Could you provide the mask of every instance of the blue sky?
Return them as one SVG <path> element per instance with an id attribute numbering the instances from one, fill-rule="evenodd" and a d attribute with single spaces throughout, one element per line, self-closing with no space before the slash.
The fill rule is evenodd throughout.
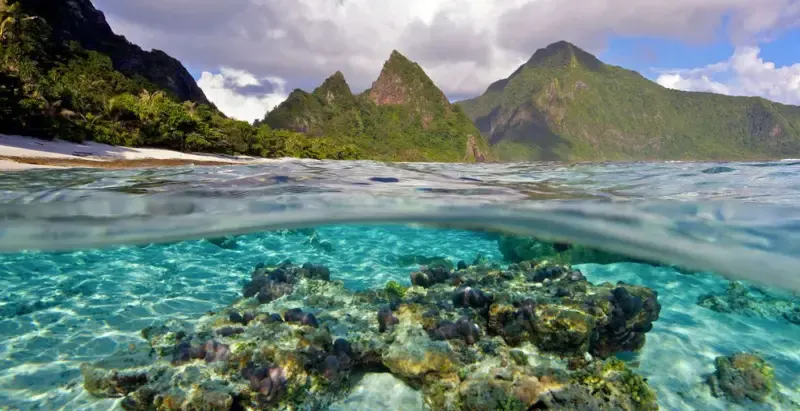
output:
<path id="1" fill-rule="evenodd" d="M 92 0 L 105 13 L 113 29 L 142 47 L 161 49 L 183 61 L 209 98 L 228 115 L 247 120 L 259 118 L 295 88 L 312 89 L 337 70 L 343 72 L 352 89 L 357 92 L 369 87 L 394 48 L 420 64 L 439 87 L 453 100 L 477 96 L 492 82 L 506 77 L 540 48 L 565 39 L 594 54 L 607 63 L 632 69 L 668 88 L 739 95 L 761 96 L 786 104 L 800 104 L 800 0 L 320 0 L 192 0 L 190 7 L 185 0 Z"/>
<path id="2" fill-rule="evenodd" d="M 612 37 L 606 50 L 598 54 L 599 58 L 607 63 L 620 66 L 637 71 L 651 80 L 656 80 L 659 69 L 691 69 L 705 66 L 727 60 L 732 56 L 736 48 L 733 44 L 724 37 L 720 37 L 711 42 L 697 44 L 665 38 L 647 37 Z M 760 55 L 764 60 L 772 62 L 779 66 L 790 66 L 800 62 L 800 30 L 795 29 L 784 33 L 772 41 L 759 43 L 761 51 Z"/>

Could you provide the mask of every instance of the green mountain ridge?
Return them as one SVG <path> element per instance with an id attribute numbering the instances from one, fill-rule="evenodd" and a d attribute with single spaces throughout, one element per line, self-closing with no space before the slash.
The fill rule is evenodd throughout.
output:
<path id="1" fill-rule="evenodd" d="M 708 93 L 679 91 L 665 88 L 630 70 L 605 64 L 591 54 L 567 42 L 558 42 L 538 51 L 509 77 L 491 84 L 482 96 L 457 103 L 470 117 L 488 140 L 501 160 L 587 160 L 754 159 L 790 157 L 800 155 L 800 107 L 778 104 L 758 97 L 735 97 Z"/>
<path id="2" fill-rule="evenodd" d="M 359 94 L 353 94 L 342 73 L 337 71 L 311 93 L 296 88 L 285 101 L 270 111 L 259 124 L 265 124 L 274 129 L 286 129 L 316 136 L 325 136 L 340 144 L 351 144 L 371 158 L 383 160 L 422 161 L 484 161 L 492 159 L 488 144 L 463 111 L 457 106 L 450 104 L 443 92 L 438 88 L 419 65 L 411 61 L 397 51 L 393 51 L 384 65 L 378 78 L 370 88 Z"/>

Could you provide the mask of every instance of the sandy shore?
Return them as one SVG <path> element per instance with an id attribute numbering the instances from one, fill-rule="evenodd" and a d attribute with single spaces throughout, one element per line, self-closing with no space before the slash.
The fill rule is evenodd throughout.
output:
<path id="1" fill-rule="evenodd" d="M 89 142 L 80 144 L 59 140 L 52 141 L 20 136 L 0 135 L 0 170 L 6 171 L 53 167 L 82 167 L 115 168 L 155 167 L 189 165 L 222 165 L 249 164 L 267 161 L 260 158 L 241 156 L 230 156 L 207 154 L 193 154 L 161 149 L 121 147 Z"/>

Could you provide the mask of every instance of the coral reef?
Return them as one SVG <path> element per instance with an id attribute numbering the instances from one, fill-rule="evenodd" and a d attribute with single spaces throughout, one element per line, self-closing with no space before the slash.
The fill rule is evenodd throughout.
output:
<path id="1" fill-rule="evenodd" d="M 775 391 L 775 382 L 774 369 L 757 355 L 749 353 L 737 353 L 729 357 L 717 357 L 715 361 L 716 371 L 707 377 L 707 382 L 714 396 L 727 398 L 732 401 L 741 403 L 750 400 L 758 402 L 762 402 Z"/>
<path id="2" fill-rule="evenodd" d="M 700 297 L 697 302 L 701 306 L 722 313 L 732 313 L 749 316 L 785 321 L 795 324 L 800 325 L 800 299 L 796 296 L 777 296 L 763 289 L 737 281 L 732 281 L 722 295 L 706 294 Z"/>
<path id="3" fill-rule="evenodd" d="M 243 298 L 219 312 L 208 313 L 193 324 L 167 324 L 143 330 L 142 335 L 150 342 L 153 359 L 146 363 L 113 367 L 85 364 L 84 385 L 93 396 L 122 397 L 121 407 L 128 410 L 326 409 L 335 404 L 340 408 L 355 400 L 348 395 L 359 387 L 360 375 L 387 375 L 418 391 L 426 407 L 438 410 L 612 409 L 631 410 L 657 409 L 654 393 L 645 381 L 612 357 L 613 353 L 640 349 L 660 310 L 655 291 L 622 283 L 591 285 L 577 269 L 544 261 L 525 261 L 502 269 L 478 258 L 472 266 L 460 261 L 455 270 L 440 265 L 426 266 L 411 274 L 412 286 L 407 288 L 391 283 L 381 290 L 348 291 L 340 281 L 332 281 L 328 268 L 308 263 L 298 267 L 288 262 L 272 267 L 259 264 L 243 288 Z M 403 396 L 413 403 L 415 395 L 407 392 Z"/>

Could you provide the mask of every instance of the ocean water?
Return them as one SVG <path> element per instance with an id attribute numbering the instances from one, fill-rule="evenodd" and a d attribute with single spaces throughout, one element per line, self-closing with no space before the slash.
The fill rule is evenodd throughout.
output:
<path id="1" fill-rule="evenodd" d="M 792 409 L 800 402 L 800 184 L 800 162 L 726 163 L 491 164 L 477 165 L 413 164 L 281 160 L 255 166 L 189 167 L 152 170 L 33 170 L 0 175 L 0 382 L 0 409 L 122 409 L 122 397 L 101 398 L 86 391 L 80 365 L 147 348 L 141 329 L 166 324 L 194 327 L 208 314 L 238 303 L 255 267 L 285 262 L 322 264 L 330 270 L 330 278 L 352 291 L 382 290 L 389 280 L 411 286 L 409 274 L 444 258 L 452 263 L 482 260 L 500 270 L 512 268 L 498 244 L 499 235 L 534 237 L 542 241 L 575 244 L 647 261 L 604 264 L 586 261 L 573 265 L 593 284 L 622 282 L 657 290 L 661 311 L 641 350 L 616 354 L 635 372 L 646 378 L 663 410 Z M 705 378 L 715 370 L 715 358 L 739 352 L 755 352 L 775 369 L 774 395 L 763 402 L 736 402 L 712 395 Z M 427 409 L 420 391 L 385 370 L 359 378 L 330 409 Z M 733 283 L 748 289 L 726 313 L 697 303 L 706 294 L 723 296 Z"/>

